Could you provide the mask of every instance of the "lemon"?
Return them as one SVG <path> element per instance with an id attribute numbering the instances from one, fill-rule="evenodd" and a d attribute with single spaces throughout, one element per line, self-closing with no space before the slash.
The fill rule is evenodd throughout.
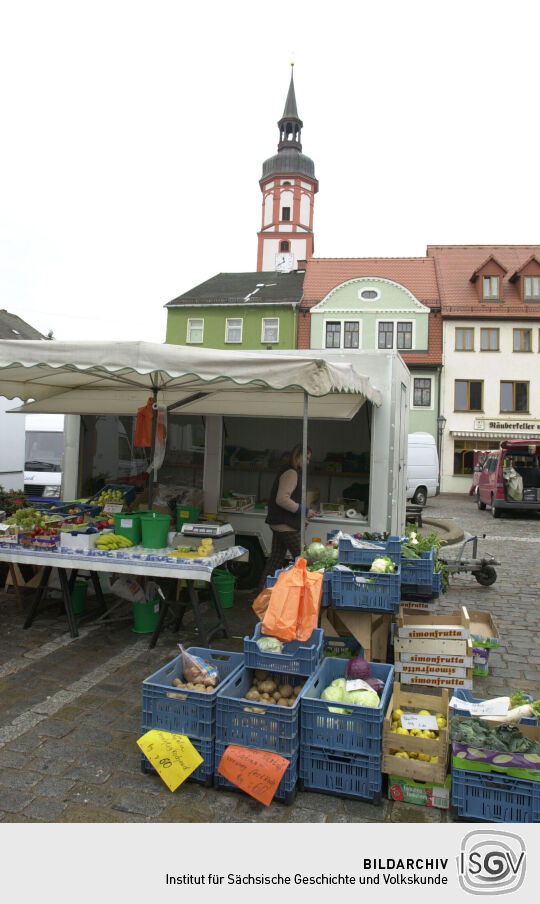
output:
<path id="1" fill-rule="evenodd" d="M 407 735 L 409 734 L 408 730 L 402 727 L 400 727 L 396 729 L 396 733 L 402 734 L 403 735 Z"/>
<path id="2" fill-rule="evenodd" d="M 418 711 L 418 715 L 430 716 L 431 715 L 430 712 L 424 709 L 425 710 L 422 710 Z"/>
<path id="3" fill-rule="evenodd" d="M 425 762 L 430 762 L 430 758 L 431 759 L 429 754 L 421 753 L 417 756 L 419 760 Z"/>
<path id="4" fill-rule="evenodd" d="M 398 728 L 400 727 L 398 722 L 393 722 L 391 726 L 391 731 L 393 732 L 397 732 Z"/>
<path id="5" fill-rule="evenodd" d="M 409 758 L 409 754 L 407 752 L 403 751 L 398 751 L 395 755 L 396 757 L 405 758 Z"/>
<path id="6" fill-rule="evenodd" d="M 422 731 L 421 730 L 417 728 L 414 728 L 410 730 L 410 734 L 414 736 L 422 735 Z"/>
<path id="7" fill-rule="evenodd" d="M 436 717 L 437 724 L 440 729 L 441 729 L 447 726 L 447 722 L 445 718 L 443 717 Z"/>
<path id="8" fill-rule="evenodd" d="M 392 713 L 392 721 L 399 721 L 401 717 L 404 713 L 404 711 L 400 709 L 395 709 Z"/>
<path id="9" fill-rule="evenodd" d="M 430 758 L 430 762 L 434 763 L 438 763 L 439 759 L 438 756 L 431 756 Z"/>
<path id="10" fill-rule="evenodd" d="M 446 718 L 443 713 L 439 712 L 435 713 L 435 719 L 442 718 L 446 719 Z"/>
<path id="11" fill-rule="evenodd" d="M 419 756 L 418 752 L 409 752 L 409 758 L 411 759 L 415 759 L 419 758 Z"/>

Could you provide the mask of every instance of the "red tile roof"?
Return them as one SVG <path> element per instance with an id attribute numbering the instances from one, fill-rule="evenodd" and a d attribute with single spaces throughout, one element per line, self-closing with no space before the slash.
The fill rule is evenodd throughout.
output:
<path id="1" fill-rule="evenodd" d="M 312 307 L 323 299 L 330 291 L 346 281 L 360 277 L 377 277 L 391 280 L 404 286 L 422 303 L 429 307 L 439 308 L 440 302 L 434 262 L 429 256 L 421 258 L 312 258 L 307 262 L 304 283 L 304 294 L 301 309 Z M 442 363 L 442 336 L 441 317 L 437 314 L 429 314 L 429 349 L 425 351 L 406 353 L 401 353 L 408 366 L 435 365 Z M 310 314 L 300 314 L 298 332 L 298 348 L 309 348 Z"/>
<path id="2" fill-rule="evenodd" d="M 312 258 L 307 262 L 304 283 L 304 303 L 312 306 L 320 301 L 335 287 L 348 280 L 358 277 L 380 277 L 398 282 L 410 290 L 423 304 L 437 307 L 440 303 L 435 270 L 433 260 L 428 257 L 420 258 Z"/>
<path id="3" fill-rule="evenodd" d="M 443 245 L 441 246 L 428 246 L 427 253 L 435 262 L 443 316 L 482 316 L 503 319 L 523 315 L 540 317 L 540 304 L 522 302 L 520 281 L 511 283 L 509 278 L 534 256 L 540 257 L 540 245 L 476 245 L 453 246 Z M 491 256 L 507 271 L 502 283 L 502 301 L 489 303 L 479 300 L 477 287 L 469 281 L 471 276 Z"/>

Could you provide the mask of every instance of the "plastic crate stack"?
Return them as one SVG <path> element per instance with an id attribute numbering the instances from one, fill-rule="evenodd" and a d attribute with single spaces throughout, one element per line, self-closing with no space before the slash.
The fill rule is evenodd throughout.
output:
<path id="1" fill-rule="evenodd" d="M 418 559 L 402 557 L 401 562 L 401 587 L 402 601 L 415 601 L 419 597 L 421 601 L 430 601 L 436 599 L 442 591 L 442 574 L 435 571 L 436 551 L 434 546 L 432 549 L 421 553 Z"/>
<path id="2" fill-rule="evenodd" d="M 345 676 L 346 662 L 342 659 L 326 658 L 307 684 L 301 696 L 301 713 L 300 778 L 302 788 L 342 797 L 363 800 L 376 804 L 380 802 L 382 790 L 382 746 L 383 720 L 392 695 L 394 675 L 393 665 L 370 663 L 370 676 L 385 681 L 378 708 L 351 704 L 343 704 L 321 700 L 321 694 L 334 680 Z"/>
<path id="3" fill-rule="evenodd" d="M 323 631 L 317 628 L 307 642 L 292 641 L 284 644 L 281 653 L 262 652 L 256 644 L 262 632 L 259 624 L 252 638 L 244 638 L 245 666 L 227 683 L 218 695 L 215 755 L 215 785 L 218 789 L 235 790 L 234 786 L 216 770 L 228 744 L 268 751 L 279 754 L 289 760 L 289 765 L 275 794 L 275 799 L 286 804 L 292 804 L 295 798 L 297 785 L 300 735 L 300 703 L 303 689 L 297 695 L 294 704 L 290 707 L 267 702 L 245 699 L 252 685 L 256 670 L 265 670 L 293 688 L 303 687 L 307 679 L 316 669 L 323 655 Z"/>
<path id="4" fill-rule="evenodd" d="M 348 566 L 351 570 L 335 569 L 331 573 L 331 594 L 333 606 L 337 609 L 350 609 L 368 612 L 396 614 L 399 610 L 401 595 L 401 539 L 397 536 L 391 536 L 385 541 L 356 541 L 348 537 L 340 537 L 338 548 L 338 564 Z M 368 571 L 375 558 L 388 556 L 396 566 L 394 573 L 380 573 Z M 354 566 L 363 570 L 353 570 Z"/>
<path id="5" fill-rule="evenodd" d="M 216 712 L 218 693 L 244 664 L 244 654 L 196 647 L 189 647 L 187 652 L 210 662 L 217 667 L 220 682 L 213 692 L 200 692 L 181 687 L 176 687 L 173 683 L 175 679 L 183 680 L 182 658 L 181 654 L 142 682 L 142 733 L 155 729 L 187 736 L 204 760 L 191 776 L 190 780 L 204 783 L 208 787 L 213 784 L 215 757 L 216 723 Z M 141 768 L 143 772 L 155 772 L 146 757 L 141 753 Z"/>
<path id="6" fill-rule="evenodd" d="M 503 754 L 499 751 L 467 750 L 464 745 L 452 742 L 452 809 L 454 816 L 460 819 L 494 822 L 540 823 L 540 770 L 535 769 L 527 755 Z M 518 723 L 520 730 L 533 740 L 540 741 L 540 730 L 537 717 L 523 717 Z M 486 702 L 481 698 L 475 698 L 467 689 L 455 688 L 454 695 L 457 699 L 474 704 Z M 464 716 L 465 712 L 453 707 L 451 711 L 453 717 Z M 470 762 L 467 757 L 475 754 L 479 757 Z"/>

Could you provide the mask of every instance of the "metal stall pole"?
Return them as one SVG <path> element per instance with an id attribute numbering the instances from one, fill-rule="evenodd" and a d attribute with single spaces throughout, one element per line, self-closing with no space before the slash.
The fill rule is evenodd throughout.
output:
<path id="1" fill-rule="evenodd" d="M 151 445 L 151 450 L 150 463 L 154 461 L 156 439 L 157 423 L 158 411 L 157 400 L 158 390 L 157 386 L 153 386 L 153 415 L 152 422 Z M 149 507 L 150 511 L 152 509 L 154 485 L 153 468 L 150 468 L 148 484 Z"/>
<path id="2" fill-rule="evenodd" d="M 302 442 L 303 446 L 302 453 L 302 482 L 301 505 L 301 553 L 305 545 L 305 516 L 307 488 L 307 447 L 308 425 L 308 394 L 304 390 L 303 423 L 303 431 Z"/>

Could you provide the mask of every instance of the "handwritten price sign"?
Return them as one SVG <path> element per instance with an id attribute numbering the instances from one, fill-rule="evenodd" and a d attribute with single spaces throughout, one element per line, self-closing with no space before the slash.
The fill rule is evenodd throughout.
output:
<path id="1" fill-rule="evenodd" d="M 152 729 L 136 741 L 138 746 L 171 791 L 175 791 L 202 763 L 203 759 L 190 741 L 186 736 Z"/>
<path id="2" fill-rule="evenodd" d="M 282 756 L 270 752 L 230 745 L 225 750 L 218 767 L 218 772 L 226 779 L 265 805 L 269 806 L 288 766 L 290 761 Z"/>

